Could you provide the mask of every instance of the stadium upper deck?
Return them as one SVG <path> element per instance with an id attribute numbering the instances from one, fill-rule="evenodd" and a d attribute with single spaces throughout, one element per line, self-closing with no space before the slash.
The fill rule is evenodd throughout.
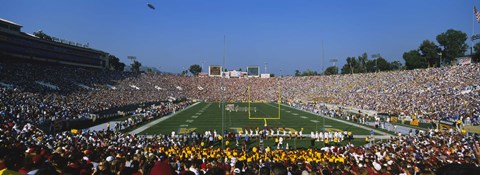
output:
<path id="1" fill-rule="evenodd" d="M 108 53 L 101 51 L 85 47 L 80 44 L 55 38 L 51 41 L 39 38 L 30 34 L 25 33 L 20 30 L 22 26 L 4 19 L 0 19 L 0 55 L 4 55 L 0 59 L 15 57 L 14 60 L 19 59 L 32 60 L 44 62 L 65 64 L 85 67 L 98 68 L 108 68 Z"/>

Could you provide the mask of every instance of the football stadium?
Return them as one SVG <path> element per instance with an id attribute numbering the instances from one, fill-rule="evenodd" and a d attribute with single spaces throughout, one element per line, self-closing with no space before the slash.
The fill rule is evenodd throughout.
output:
<path id="1" fill-rule="evenodd" d="M 13 8 L 0 10 L 0 175 L 333 175 L 469 175 L 480 174 L 480 41 L 480 34 L 475 34 L 475 28 L 480 22 L 480 13 L 474 3 L 457 2 L 439 3 L 440 10 L 423 8 L 432 5 L 425 2 L 391 2 L 387 4 L 376 2 L 379 7 L 405 14 L 406 9 L 417 17 L 377 14 L 378 8 L 355 2 L 347 5 L 337 2 L 315 2 L 305 1 L 265 3 L 270 2 L 195 2 L 181 3 L 172 1 L 140 3 L 136 2 L 72 2 L 76 7 L 62 3 L 42 2 L 21 3 L 12 1 L 7 4 Z M 439 26 L 419 17 L 425 10 L 434 15 L 449 15 L 455 13 L 455 20 L 443 16 L 445 22 Z M 369 9 L 352 15 L 359 18 L 344 20 L 337 10 L 354 7 Z M 311 16 L 326 19 L 327 28 L 317 26 Z M 323 38 L 319 49 L 311 41 L 323 36 L 329 45 L 324 49 Z M 398 18 L 399 24 L 393 24 L 383 17 Z M 326 53 L 333 59 L 315 58 Z M 336 44 L 347 39 L 355 44 Z M 18 6 L 32 13 L 19 13 Z M 359 28 L 351 31 L 353 25 L 359 25 L 369 30 Z M 359 56 L 350 56 L 352 52 L 364 52 Z M 45 28 L 31 33 L 32 27 Z M 199 59 L 199 54 L 214 58 Z M 281 13 L 270 6 L 285 9 Z M 89 10 L 90 14 L 73 14 Z M 309 36 L 320 31 L 329 33 Z M 412 32 L 407 25 L 419 31 Z M 392 33 L 401 37 L 391 38 Z M 473 20 L 457 20 L 468 17 Z"/>

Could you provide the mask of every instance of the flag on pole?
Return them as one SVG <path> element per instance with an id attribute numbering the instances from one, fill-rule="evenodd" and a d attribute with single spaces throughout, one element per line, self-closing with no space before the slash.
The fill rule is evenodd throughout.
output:
<path id="1" fill-rule="evenodd" d="M 476 18 L 477 22 L 480 22 L 480 13 L 477 9 L 475 5 L 474 7 L 474 14 Z"/>

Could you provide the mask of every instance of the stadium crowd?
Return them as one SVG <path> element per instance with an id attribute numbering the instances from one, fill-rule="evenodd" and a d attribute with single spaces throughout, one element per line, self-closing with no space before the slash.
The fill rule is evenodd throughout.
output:
<path id="1" fill-rule="evenodd" d="M 398 137 L 368 146 L 355 146 L 349 143 L 344 146 L 339 146 L 291 149 L 279 149 L 272 145 L 265 145 L 264 150 L 257 145 L 247 150 L 242 150 L 232 144 L 225 149 L 205 145 L 207 137 L 199 137 L 199 141 L 190 141 L 180 137 L 172 137 L 168 135 L 159 135 L 151 136 L 123 134 L 112 130 L 71 132 L 67 131 L 51 135 L 45 134 L 34 126 L 27 124 L 21 129 L 10 119 L 1 124 L 0 170 L 5 168 L 11 172 L 17 172 L 25 174 L 131 174 L 209 174 L 211 170 L 222 170 L 228 174 L 261 174 L 262 168 L 271 168 L 275 163 L 279 163 L 286 167 L 289 174 L 430 174 L 444 172 L 443 166 L 461 166 L 463 171 L 470 173 L 478 173 L 480 169 L 476 166 L 480 163 L 476 157 L 480 156 L 477 136 L 466 136 L 457 132 L 444 132 L 433 130 Z M 224 137 L 228 142 L 233 142 L 232 138 Z M 215 142 L 221 142 L 221 137 Z"/>
<path id="2" fill-rule="evenodd" d="M 48 115 L 37 114 L 34 118 L 76 118 L 87 113 L 94 113 L 103 109 L 147 102 L 156 102 L 168 99 L 184 98 L 197 99 L 208 101 L 222 101 L 221 88 L 223 82 L 226 92 L 223 98 L 227 101 L 246 101 L 249 93 L 252 101 L 277 101 L 279 84 L 282 101 L 310 102 L 314 101 L 361 109 L 407 115 L 415 115 L 421 118 L 438 118 L 458 116 L 469 117 L 478 116 L 480 111 L 479 92 L 480 66 L 477 64 L 417 70 L 345 75 L 301 77 L 280 77 L 264 79 L 256 78 L 226 79 L 202 77 L 186 77 L 174 75 L 140 74 L 134 74 L 56 66 L 37 66 L 26 64 L 14 65 L 4 66 L 0 74 L 0 85 L 14 85 L 11 89 L 2 88 L 2 101 L 6 101 L 4 106 L 16 105 L 9 108 L 22 108 L 32 112 L 47 113 Z M 38 106 L 31 109 L 25 106 Z"/>
<path id="3" fill-rule="evenodd" d="M 101 111 L 127 105 L 187 98 L 208 101 L 246 101 L 249 95 L 252 101 L 277 101 L 278 87 L 283 101 L 303 102 L 316 101 L 348 107 L 408 115 L 437 120 L 447 117 L 471 118 L 478 122 L 480 108 L 479 95 L 480 68 L 478 64 L 418 70 L 346 75 L 303 77 L 279 77 L 264 79 L 228 79 L 201 77 L 186 77 L 174 75 L 137 74 L 54 65 L 7 63 L 0 63 L 0 171 L 19 172 L 23 174 L 194 174 L 208 174 L 217 171 L 232 174 L 262 174 L 262 170 L 284 166 L 290 174 L 431 174 L 435 171 L 447 171 L 455 169 L 442 167 L 461 165 L 465 172 L 478 172 L 478 168 L 470 164 L 479 163 L 476 157 L 480 156 L 477 136 L 466 136 L 456 132 L 429 131 L 411 135 L 396 137 L 384 142 L 366 146 L 349 145 L 337 147 L 293 149 L 286 150 L 269 145 L 264 149 L 252 148 L 247 151 L 235 148 L 223 150 L 217 147 L 204 147 L 200 142 L 188 142 L 167 136 L 155 136 L 151 137 L 123 134 L 112 131 L 82 131 L 78 133 L 66 132 L 47 134 L 35 126 L 43 122 L 84 118 Z M 151 115 L 144 118 L 136 118 L 133 124 L 152 118 Z"/>
<path id="4" fill-rule="evenodd" d="M 69 120 L 73 119 L 86 118 L 95 113 L 112 108 L 148 102 L 160 102 L 170 99 L 167 97 L 178 98 L 183 97 L 177 93 L 167 90 L 168 93 L 158 93 L 158 90 L 152 91 L 133 88 L 136 86 L 132 82 L 136 75 L 125 73 L 85 69 L 75 67 L 52 65 L 14 64 L 9 66 L 3 65 L 0 74 L 0 114 L 14 116 L 25 122 L 29 122 L 34 124 L 61 119 Z"/>
<path id="5" fill-rule="evenodd" d="M 152 85 L 140 85 L 142 89 L 155 90 L 153 84 L 163 84 L 159 81 L 169 82 L 172 86 L 165 86 L 179 94 L 191 98 L 209 101 L 219 101 L 223 98 L 227 101 L 247 101 L 250 93 L 250 99 L 256 101 L 278 101 L 278 89 L 280 85 L 280 92 L 283 101 L 306 102 L 319 101 L 325 103 L 348 107 L 402 115 L 416 116 L 425 119 L 438 119 L 446 117 L 478 117 L 480 113 L 480 83 L 480 66 L 476 64 L 462 66 L 457 66 L 406 71 L 385 72 L 362 74 L 326 76 L 294 77 L 279 77 L 264 79 L 243 78 L 239 79 L 233 78 L 228 79 L 201 77 L 186 77 L 145 75 L 132 84 L 140 84 L 140 82 L 150 82 Z M 224 97 L 221 96 L 222 82 L 226 93 Z"/>

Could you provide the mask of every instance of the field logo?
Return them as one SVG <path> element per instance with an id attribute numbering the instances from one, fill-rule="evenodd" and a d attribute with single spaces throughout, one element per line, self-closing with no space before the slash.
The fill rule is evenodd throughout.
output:
<path id="1" fill-rule="evenodd" d="M 243 134 L 243 128 L 239 127 L 232 127 L 229 129 L 233 130 L 234 133 L 237 133 L 242 132 Z"/>
<path id="2" fill-rule="evenodd" d="M 196 130 L 198 128 L 179 128 L 178 133 L 181 134 L 187 134 L 192 132 Z"/>
<path id="3" fill-rule="evenodd" d="M 336 128 L 326 128 L 324 129 L 328 132 L 342 132 L 344 131 Z"/>

